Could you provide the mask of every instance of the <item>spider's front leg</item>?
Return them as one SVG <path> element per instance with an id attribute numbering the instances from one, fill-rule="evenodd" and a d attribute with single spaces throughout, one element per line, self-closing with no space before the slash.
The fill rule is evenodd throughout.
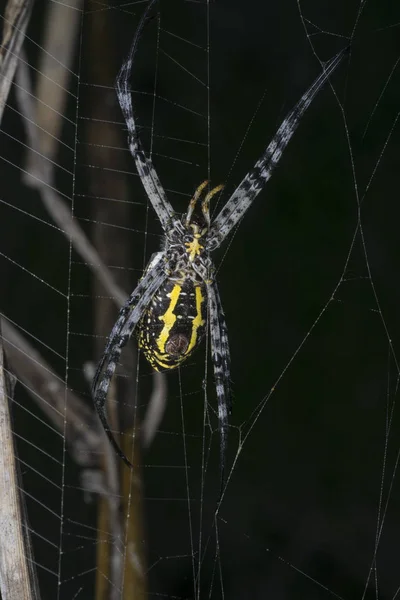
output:
<path id="1" fill-rule="evenodd" d="M 321 90 L 349 50 L 347 47 L 325 64 L 324 69 L 285 118 L 272 139 L 257 162 L 241 182 L 212 223 L 209 232 L 207 246 L 208 250 L 215 250 L 224 240 L 240 220 L 269 180 L 273 172 L 306 111 L 317 94 Z"/>
<path id="2" fill-rule="evenodd" d="M 168 200 L 164 189 L 159 179 L 155 168 L 150 157 L 147 156 L 142 146 L 138 130 L 132 99 L 132 94 L 130 86 L 130 82 L 133 60 L 141 34 L 153 7 L 157 0 L 151 0 L 148 4 L 146 9 L 139 23 L 127 57 L 124 62 L 121 68 L 116 81 L 116 89 L 119 102 L 126 124 L 128 131 L 128 137 L 129 149 L 136 165 L 137 170 L 147 195 L 165 232 L 169 223 L 174 216 L 174 212 L 171 205 Z"/>

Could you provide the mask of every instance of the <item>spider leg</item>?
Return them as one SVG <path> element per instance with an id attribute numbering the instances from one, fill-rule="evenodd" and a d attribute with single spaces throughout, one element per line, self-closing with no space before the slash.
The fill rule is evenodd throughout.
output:
<path id="1" fill-rule="evenodd" d="M 214 370 L 214 375 L 217 395 L 218 407 L 218 416 L 220 440 L 220 469 L 221 491 L 224 485 L 228 431 L 228 418 L 232 408 L 230 384 L 230 356 L 227 329 L 226 323 L 218 290 L 216 283 L 213 282 L 207 285 L 211 348 L 211 353 Z"/>
<path id="2" fill-rule="evenodd" d="M 160 252 L 157 259 L 153 259 L 149 268 L 120 311 L 116 322 L 111 332 L 102 357 L 97 367 L 92 384 L 92 392 L 95 408 L 108 438 L 115 451 L 131 469 L 133 466 L 119 447 L 109 427 L 106 414 L 106 402 L 108 390 L 122 350 L 130 338 L 143 313 L 154 294 L 167 277 L 167 267 L 163 258 L 165 253 Z"/>
<path id="3" fill-rule="evenodd" d="M 243 216 L 255 198 L 263 188 L 271 176 L 293 134 L 305 112 L 318 92 L 322 88 L 347 52 L 348 47 L 326 63 L 324 69 L 294 107 L 285 118 L 276 133 L 260 158 L 238 186 L 213 222 L 210 229 L 207 248 L 211 250 L 219 246 Z"/>
<path id="4" fill-rule="evenodd" d="M 128 55 L 119 72 L 116 82 L 116 87 L 119 103 L 127 125 L 129 149 L 135 161 L 136 167 L 146 193 L 160 221 L 165 232 L 174 216 L 174 212 L 167 198 L 164 190 L 151 160 L 144 152 L 138 132 L 136 124 L 129 81 L 130 80 L 133 61 L 140 37 L 147 20 L 148 20 L 150 11 L 157 0 L 151 0 L 148 5 L 139 23 Z"/>

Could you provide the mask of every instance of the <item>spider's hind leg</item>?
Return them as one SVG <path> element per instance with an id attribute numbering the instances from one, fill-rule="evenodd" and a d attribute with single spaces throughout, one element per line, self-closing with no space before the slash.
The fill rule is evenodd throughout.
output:
<path id="1" fill-rule="evenodd" d="M 225 318 L 222 307 L 217 286 L 215 282 L 208 284 L 209 314 L 209 321 L 211 344 L 211 352 L 214 369 L 214 375 L 217 395 L 218 409 L 218 416 L 220 440 L 220 468 L 221 490 L 222 492 L 225 481 L 226 456 L 229 424 L 228 419 L 232 408 L 230 378 L 230 356 L 227 329 Z"/>
<path id="2" fill-rule="evenodd" d="M 154 294 L 163 283 L 167 276 L 167 263 L 162 259 L 165 255 L 160 251 L 156 256 L 135 289 L 121 309 L 116 322 L 111 332 L 102 357 L 97 367 L 92 386 L 92 394 L 95 408 L 107 436 L 117 454 L 131 468 L 133 467 L 118 445 L 108 424 L 106 412 L 106 402 L 109 388 L 121 354 L 122 348 L 126 345 Z"/>

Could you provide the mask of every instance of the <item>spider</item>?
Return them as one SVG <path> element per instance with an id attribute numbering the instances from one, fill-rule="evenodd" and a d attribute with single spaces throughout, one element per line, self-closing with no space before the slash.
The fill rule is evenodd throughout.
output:
<path id="1" fill-rule="evenodd" d="M 117 95 L 128 130 L 128 144 L 143 186 L 161 224 L 164 234 L 163 248 L 152 256 L 140 281 L 121 310 L 110 335 L 93 380 L 92 391 L 95 407 L 105 431 L 115 451 L 129 467 L 133 466 L 118 445 L 109 427 L 106 415 L 106 401 L 108 390 L 122 350 L 137 326 L 139 346 L 155 370 L 176 368 L 195 351 L 204 336 L 208 325 L 217 399 L 220 442 L 220 469 L 221 487 L 224 481 L 228 428 L 228 416 L 231 412 L 230 373 L 230 358 L 227 327 L 215 277 L 215 270 L 210 253 L 219 247 L 243 216 L 267 182 L 309 105 L 339 64 L 348 49 L 343 50 L 325 64 L 324 69 L 286 117 L 259 159 L 237 187 L 215 219 L 210 218 L 210 199 L 224 187 L 220 185 L 208 191 L 208 180 L 201 183 L 195 192 L 184 215 L 176 214 L 168 200 L 151 160 L 144 152 L 138 132 L 129 84 L 133 61 L 139 40 L 151 9 L 157 0 L 151 0 L 140 21 L 129 52 L 116 80 Z"/>

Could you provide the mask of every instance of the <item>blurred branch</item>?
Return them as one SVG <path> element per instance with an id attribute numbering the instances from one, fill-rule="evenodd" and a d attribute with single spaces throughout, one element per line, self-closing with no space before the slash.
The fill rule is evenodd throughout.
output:
<path id="1" fill-rule="evenodd" d="M 26 128 L 29 149 L 27 160 L 27 169 L 31 169 L 23 177 L 26 184 L 37 189 L 43 202 L 51 217 L 71 242 L 74 248 L 81 256 L 102 283 L 107 292 L 114 300 L 118 306 L 122 306 L 127 296 L 115 282 L 109 271 L 77 222 L 73 218 L 70 210 L 55 190 L 53 179 L 53 165 L 43 153 L 41 142 L 42 138 L 38 137 L 37 132 L 41 130 L 36 126 L 36 107 L 43 102 L 39 97 L 35 98 L 31 90 L 30 79 L 26 63 L 21 61 L 17 74 L 17 81 L 16 94 L 21 114 L 25 117 L 24 121 Z M 59 121 L 59 112 L 48 111 L 55 119 Z M 56 128 L 50 124 L 52 119 L 48 117 L 45 127 Z M 45 85 L 38 88 L 44 90 Z"/>
<path id="2" fill-rule="evenodd" d="M 81 8 L 84 0 L 69 0 L 67 5 L 55 2 L 48 2 L 46 8 L 47 14 L 44 22 L 45 26 L 42 45 L 44 50 L 40 54 L 37 67 L 39 75 L 35 88 L 34 123 L 36 148 L 46 157 L 53 160 L 57 153 L 61 130 L 63 123 L 61 115 L 65 115 L 70 79 L 76 76 L 71 69 L 75 53 L 82 17 Z M 30 162 L 35 156 L 33 152 L 28 152 L 26 171 L 35 171 L 35 163 L 30 167 Z M 30 85 L 29 78 L 25 84 Z"/>
<path id="3" fill-rule="evenodd" d="M 104 263 L 119 266 L 114 275 L 117 282 L 127 290 L 133 287 L 131 264 L 137 253 L 133 248 L 133 236 L 126 226 L 132 219 L 131 190 L 125 173 L 129 171 L 128 152 L 114 152 L 114 148 L 125 148 L 125 138 L 115 123 L 121 116 L 112 85 L 119 67 L 115 52 L 118 32 L 114 28 L 114 23 L 106 11 L 95 11 L 86 18 L 87 34 L 84 38 L 84 54 L 88 57 L 85 63 L 87 80 L 93 84 L 85 87 L 80 96 L 80 109 L 84 116 L 84 128 L 79 137 L 88 164 L 94 165 L 84 178 L 84 194 L 93 199 L 91 217 L 93 221 L 92 234 L 97 251 Z M 120 445 L 131 459 L 135 467 L 132 472 L 118 460 L 110 446 L 106 445 L 104 479 L 107 492 L 100 500 L 98 513 L 99 531 L 112 532 L 111 536 L 97 546 L 96 598 L 111 600 L 144 600 L 147 596 L 142 473 L 141 468 L 140 419 L 137 395 L 138 388 L 136 377 L 137 352 L 132 342 L 125 348 L 122 368 L 123 376 L 114 378 L 107 397 L 107 411 L 111 430 L 121 433 L 119 437 Z M 104 292 L 104 288 L 100 279 L 95 279 L 93 298 L 94 328 L 97 357 L 104 351 L 104 339 L 109 335 L 117 316 L 115 304 Z M 138 247 L 141 257 L 142 247 L 141 243 Z M 104 222 L 115 226 L 105 227 Z M 117 203 L 111 199 L 121 199 Z"/>
<path id="4" fill-rule="evenodd" d="M 19 490 L 17 466 L 14 451 L 11 417 L 9 405 L 14 386 L 5 367 L 3 346 L 0 332 L 0 484 L 0 588 L 2 600 L 31 600 L 38 599 L 39 595 L 31 549 L 29 532 L 26 526 L 24 506 Z"/>
<path id="5" fill-rule="evenodd" d="M 150 447 L 156 434 L 165 411 L 167 396 L 167 387 L 165 374 L 155 371 L 153 373 L 153 383 L 152 394 L 147 409 L 145 418 L 142 423 L 141 430 L 141 441 L 144 448 L 146 449 Z"/>
<path id="6" fill-rule="evenodd" d="M 0 124 L 1 121 L 11 85 L 13 80 L 19 57 L 20 50 L 24 39 L 26 30 L 31 14 L 33 4 L 33 0 L 8 0 L 3 18 L 3 32 L 0 49 Z"/>
<path id="7" fill-rule="evenodd" d="M 89 466 L 97 463 L 102 449 L 103 439 L 102 431 L 92 409 L 87 406 L 82 400 L 69 390 L 65 390 L 65 383 L 53 371 L 40 354 L 6 319 L 2 319 L 2 333 L 7 357 L 12 370 L 37 404 L 40 399 L 39 407 L 58 431 L 64 432 L 65 405 L 67 406 L 68 416 L 66 423 L 66 440 L 71 454 L 77 463 L 84 466 Z"/>

